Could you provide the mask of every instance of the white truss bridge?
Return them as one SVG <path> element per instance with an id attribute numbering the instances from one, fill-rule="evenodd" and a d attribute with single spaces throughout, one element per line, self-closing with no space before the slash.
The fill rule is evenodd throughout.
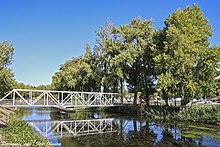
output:
<path id="1" fill-rule="evenodd" d="M 76 120 L 56 121 L 27 121 L 37 133 L 39 133 L 42 137 L 47 138 L 51 138 L 55 137 L 59 138 L 65 136 L 80 136 L 87 135 L 104 133 L 117 132 L 117 129 L 115 129 L 113 123 L 114 119 L 110 118 L 106 119 L 101 119 L 81 120 Z"/>
<path id="2" fill-rule="evenodd" d="M 94 107 L 101 106 L 110 106 L 119 105 L 120 99 L 120 94 L 116 93 L 112 93 L 92 92 L 86 92 L 66 91 L 61 91 L 41 90 L 36 90 L 18 89 L 14 89 L 11 91 L 2 98 L 0 100 L 0 105 L 3 106 L 14 106 L 18 107 L 23 106 L 34 106 L 53 107 L 57 107 L 64 108 L 78 106 Z"/>

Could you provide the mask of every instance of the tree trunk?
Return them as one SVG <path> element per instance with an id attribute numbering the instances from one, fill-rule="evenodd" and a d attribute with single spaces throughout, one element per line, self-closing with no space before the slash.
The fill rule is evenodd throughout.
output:
<path id="1" fill-rule="evenodd" d="M 121 104 L 123 104 L 123 80 L 121 78 L 120 83 L 121 88 L 120 90 L 121 92 L 120 91 L 121 95 Z"/>
<path id="2" fill-rule="evenodd" d="M 117 93 L 117 80 L 114 84 L 113 92 L 116 93 Z"/>
<path id="3" fill-rule="evenodd" d="M 163 89 L 162 94 L 162 99 L 164 99 L 166 105 L 168 106 L 168 95 L 167 94 Z"/>
<path id="4" fill-rule="evenodd" d="M 150 99 L 146 94 L 144 99 L 147 107 L 148 106 L 150 105 L 150 100 L 148 99 Z"/>
<path id="5" fill-rule="evenodd" d="M 167 107 L 169 105 L 168 100 L 169 102 L 168 97 L 166 97 L 165 99 L 165 103 Z"/>
<path id="6" fill-rule="evenodd" d="M 150 93 L 147 88 L 147 86 L 145 86 L 145 90 L 144 99 L 146 103 L 146 106 L 149 106 L 150 104 L 150 94 L 148 93 Z"/>
<path id="7" fill-rule="evenodd" d="M 104 77 L 107 77 L 107 63 L 105 61 L 104 66 Z M 103 92 L 107 92 L 107 86 L 105 84 L 106 81 L 104 81 L 103 88 Z"/>
<path id="8" fill-rule="evenodd" d="M 184 90 L 183 86 L 181 86 L 181 105 L 185 105 L 184 100 L 185 99 Z"/>
<path id="9" fill-rule="evenodd" d="M 136 105 L 137 103 L 137 97 L 138 91 L 136 87 L 134 89 L 134 97 L 133 104 Z"/>
<path id="10" fill-rule="evenodd" d="M 91 78 L 89 76 L 89 79 L 87 87 L 88 92 L 91 92 Z"/>

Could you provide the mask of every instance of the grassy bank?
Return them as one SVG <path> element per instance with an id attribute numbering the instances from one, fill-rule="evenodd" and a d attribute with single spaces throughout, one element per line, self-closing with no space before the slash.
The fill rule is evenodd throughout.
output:
<path id="1" fill-rule="evenodd" d="M 220 125 L 220 105 L 193 105 L 187 106 L 182 110 L 181 111 L 179 107 L 172 106 L 168 106 L 153 105 L 145 107 L 142 118 L 143 117 L 152 120 L 162 120 L 167 121 L 165 120 L 171 121 L 169 120 L 176 121 L 182 121 L 195 122 L 199 123 Z M 104 108 L 104 111 L 109 112 L 118 113 L 122 113 L 132 115 L 137 115 L 138 107 L 139 106 L 131 105 L 124 105 L 126 106 L 114 107 Z"/>
<path id="2" fill-rule="evenodd" d="M 1 146 L 38 146 L 50 146 L 47 140 L 40 137 L 39 135 L 35 134 L 35 133 L 31 126 L 26 122 L 21 120 L 17 120 L 13 119 L 7 125 L 7 127 L 3 128 L 0 129 L 0 133 L 2 137 L 3 141 L 1 142 Z"/>
<path id="3" fill-rule="evenodd" d="M 0 106 L 0 126 L 4 126 L 9 122 L 10 118 L 10 116 L 14 114 L 15 112 L 15 108 L 3 107 Z"/>
<path id="4" fill-rule="evenodd" d="M 180 108 L 178 107 L 173 106 L 169 106 L 163 105 L 164 106 L 158 105 L 150 105 L 152 106 L 145 107 L 144 117 L 148 119 L 161 120 L 169 120 L 173 119 L 173 115 L 174 116 L 178 113 L 180 112 Z"/>
<path id="5" fill-rule="evenodd" d="M 173 119 L 183 121 L 197 122 L 201 123 L 214 124 L 220 125 L 220 105 L 189 105 L 191 106 L 187 106 L 184 111 L 180 111 L 180 112 L 173 116 Z"/>

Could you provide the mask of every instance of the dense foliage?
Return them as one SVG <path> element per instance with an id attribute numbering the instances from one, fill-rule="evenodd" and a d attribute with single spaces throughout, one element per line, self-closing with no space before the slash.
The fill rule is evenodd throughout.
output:
<path id="1" fill-rule="evenodd" d="M 107 19 L 105 26 L 100 26 L 98 31 L 96 31 L 96 43 L 93 48 L 88 44 L 86 44 L 84 55 L 69 60 L 60 66 L 60 70 L 53 76 L 51 85 L 41 85 L 37 87 L 20 83 L 15 83 L 14 76 L 9 66 L 11 64 L 14 47 L 6 41 L 0 43 L 0 95 L 3 96 L 7 92 L 13 88 L 30 89 L 53 89 L 58 90 L 110 92 L 118 92 L 123 97 L 124 93 L 134 93 L 133 103 L 136 104 L 137 102 L 138 93 L 142 93 L 148 105 L 151 97 L 158 96 L 162 97 L 168 105 L 168 99 L 180 97 L 182 100 L 182 104 L 188 103 L 191 99 L 195 98 L 199 99 L 219 95 L 220 84 L 220 80 L 214 78 L 219 75 L 220 61 L 220 47 L 210 45 L 209 39 L 212 35 L 212 31 L 211 26 L 198 7 L 195 3 L 192 7 L 187 6 L 184 10 L 179 9 L 175 12 L 169 15 L 165 21 L 165 27 L 162 29 L 154 30 L 152 20 L 143 20 L 139 17 L 131 20 L 129 24 L 120 25 L 119 28 L 115 26 Z"/>
<path id="2" fill-rule="evenodd" d="M 12 88 L 15 84 L 15 80 L 13 78 L 14 76 L 11 70 L 8 66 L 11 64 L 12 58 L 13 53 L 14 49 L 12 45 L 6 41 L 2 41 L 4 42 L 0 43 L 0 96 L 3 96 L 5 93 L 6 92 L 12 89 Z"/>
<path id="3" fill-rule="evenodd" d="M 208 20 L 204 18 L 202 13 L 197 5 L 195 5 L 191 8 L 187 7 L 182 11 L 179 9 L 174 13 L 169 16 L 165 21 L 165 27 L 163 31 L 158 31 L 158 36 L 161 38 L 157 41 L 158 47 L 158 52 L 155 58 L 156 65 L 158 74 L 158 88 L 161 89 L 162 96 L 166 101 L 168 97 L 173 97 L 177 96 L 182 98 L 183 102 L 185 103 L 189 102 L 189 99 L 194 97 L 199 98 L 209 96 L 215 92 L 216 86 L 216 82 L 214 79 L 216 76 L 217 68 L 219 68 L 220 54 L 220 48 L 215 46 L 210 48 L 209 38 L 212 34 L 211 25 L 208 24 Z"/>
<path id="4" fill-rule="evenodd" d="M 185 110 L 180 112 L 177 114 L 176 115 L 174 119 L 184 121 L 195 122 L 204 123 L 215 124 L 220 125 L 220 106 L 216 105 L 208 105 L 210 106 L 204 105 L 190 105 L 192 106 L 187 106 Z"/>
<path id="5" fill-rule="evenodd" d="M 118 92 L 123 94 L 126 91 L 134 93 L 134 104 L 137 103 L 137 98 L 138 92 L 143 94 L 148 105 L 149 100 L 156 92 L 168 103 L 168 99 L 174 97 L 182 97 L 182 104 L 188 103 L 192 98 L 203 98 L 218 95 L 219 85 L 219 81 L 214 78 L 218 76 L 218 70 L 220 67 L 220 48 L 217 46 L 210 46 L 209 39 L 212 35 L 212 31 L 211 26 L 203 15 L 196 3 L 191 9 L 188 5 L 184 10 L 179 9 L 168 17 L 165 21 L 165 27 L 154 31 L 152 21 L 147 20 L 143 20 L 139 17 L 133 20 L 128 24 L 122 25 L 116 27 L 108 20 L 104 26 L 100 26 L 97 32 L 96 46 L 92 49 L 88 43 L 86 46 L 86 51 L 85 55 L 67 61 L 61 66 L 59 71 L 52 77 L 52 88 L 59 90 L 99 91 L 108 92 Z"/>

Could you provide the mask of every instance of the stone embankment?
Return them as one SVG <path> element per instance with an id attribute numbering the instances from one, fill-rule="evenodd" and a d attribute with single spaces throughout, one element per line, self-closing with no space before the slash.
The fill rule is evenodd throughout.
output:
<path id="1" fill-rule="evenodd" d="M 2 128 L 6 126 L 7 124 L 8 122 L 9 124 L 10 116 L 15 113 L 16 108 L 5 107 L 1 107 L 0 105 L 0 128 Z M 3 140 L 1 133 L 0 135 L 0 144 L 4 143 L 4 138 Z"/>
<path id="2" fill-rule="evenodd" d="M 2 127 L 6 125 L 9 121 L 10 116 L 15 113 L 15 108 L 7 107 L 0 107 L 0 127 Z"/>

